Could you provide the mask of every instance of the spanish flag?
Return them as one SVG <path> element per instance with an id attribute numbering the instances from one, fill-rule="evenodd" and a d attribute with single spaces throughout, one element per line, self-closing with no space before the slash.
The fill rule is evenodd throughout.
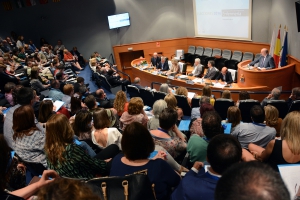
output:
<path id="1" fill-rule="evenodd" d="M 276 68 L 278 68 L 278 66 L 280 59 L 281 44 L 280 33 L 280 29 L 279 27 L 278 34 L 275 45 L 273 59 L 274 57 L 275 67 Z"/>
<path id="2" fill-rule="evenodd" d="M 13 9 L 12 4 L 10 1 L 6 1 L 2 2 L 2 3 L 4 10 L 12 10 Z"/>

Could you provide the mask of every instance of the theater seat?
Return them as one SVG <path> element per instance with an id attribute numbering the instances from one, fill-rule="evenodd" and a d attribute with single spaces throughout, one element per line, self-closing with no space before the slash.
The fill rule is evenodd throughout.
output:
<path id="1" fill-rule="evenodd" d="M 279 113 L 279 118 L 285 119 L 284 118 L 286 115 L 288 111 L 288 106 L 285 100 L 270 100 L 268 101 L 267 101 L 266 105 L 271 105 L 277 108 L 277 109 Z"/>
<path id="2" fill-rule="evenodd" d="M 193 57 L 193 63 L 195 59 L 196 58 L 200 58 L 201 55 L 202 57 L 204 49 L 202 46 L 197 46 L 195 53 Z"/>
<path id="3" fill-rule="evenodd" d="M 205 62 L 206 66 L 209 60 L 214 60 L 215 62 L 216 58 L 217 57 L 221 57 L 222 53 L 222 50 L 218 48 L 214 48 L 212 52 L 212 55 L 209 57 L 205 58 Z"/>
<path id="4" fill-rule="evenodd" d="M 189 104 L 188 103 L 187 97 L 182 95 L 175 95 L 175 96 L 177 100 L 177 106 L 183 110 L 183 114 L 186 116 L 191 116 L 191 108 Z"/>
<path id="5" fill-rule="evenodd" d="M 227 118 L 227 111 L 230 106 L 234 106 L 234 101 L 230 99 L 226 99 L 220 98 L 218 100 L 217 98 L 214 104 L 214 108 L 219 114 L 223 121 L 224 120 Z"/>
<path id="6" fill-rule="evenodd" d="M 101 81 L 102 87 L 103 87 L 107 90 L 116 95 L 117 92 L 122 90 L 122 85 L 117 86 L 113 87 L 111 86 L 105 76 L 101 74 L 97 73 L 99 78 Z"/>
<path id="7" fill-rule="evenodd" d="M 193 63 L 193 59 L 196 49 L 196 47 L 194 46 L 189 46 L 188 48 L 188 52 L 184 54 L 184 61 L 186 62 Z"/>
<path id="8" fill-rule="evenodd" d="M 290 107 L 288 112 L 296 111 L 300 111 L 300 100 L 296 100 L 294 101 L 293 101 Z"/>
<path id="9" fill-rule="evenodd" d="M 251 108 L 255 105 L 260 105 L 260 102 L 258 100 L 248 99 L 246 100 L 240 100 L 239 103 L 239 108 L 241 112 L 242 117 L 242 121 L 246 123 L 252 122 L 251 115 L 250 117 L 250 112 Z"/>
<path id="10" fill-rule="evenodd" d="M 215 59 L 215 63 L 216 69 L 217 67 L 220 71 L 225 65 L 225 61 L 230 60 L 231 58 L 232 53 L 231 52 L 230 50 L 224 49 L 222 52 L 222 58 L 219 58 Z"/>
<path id="11" fill-rule="evenodd" d="M 140 93 L 138 88 L 132 85 L 128 85 L 127 88 L 127 93 L 129 94 L 130 98 L 136 97 L 140 97 Z"/>
<path id="12" fill-rule="evenodd" d="M 206 47 L 202 56 L 199 57 L 201 61 L 201 64 L 205 66 L 206 68 L 207 64 L 206 59 L 207 58 L 212 56 L 212 48 L 208 47 Z"/>
<path id="13" fill-rule="evenodd" d="M 240 51 L 234 51 L 232 56 L 230 60 L 225 61 L 225 63 L 224 63 L 227 68 L 229 69 L 233 69 L 237 70 L 237 65 L 242 59 L 243 53 Z"/>
<path id="14" fill-rule="evenodd" d="M 199 104 L 200 98 L 192 98 L 191 102 L 191 106 L 192 108 L 197 107 L 199 107 Z"/>
<path id="15" fill-rule="evenodd" d="M 166 95 L 166 93 L 158 91 L 154 91 L 153 93 L 154 97 L 154 102 L 161 99 L 164 99 Z"/>
<path id="16" fill-rule="evenodd" d="M 244 52 L 243 56 L 242 61 L 248 60 L 253 61 L 253 53 L 251 52 Z"/>
<path id="17" fill-rule="evenodd" d="M 140 96 L 142 99 L 144 103 L 144 105 L 146 105 L 150 107 L 152 107 L 154 103 L 154 97 L 152 91 L 145 89 L 140 89 L 139 92 L 140 92 Z"/>

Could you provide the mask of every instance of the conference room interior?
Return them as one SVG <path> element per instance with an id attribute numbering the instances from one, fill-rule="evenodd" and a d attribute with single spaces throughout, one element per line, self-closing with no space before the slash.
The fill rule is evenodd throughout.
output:
<path id="1" fill-rule="evenodd" d="M 0 14 L 2 26 L 0 30 L 0 35 L 3 39 L 13 31 L 24 36 L 25 41 L 32 40 L 38 47 L 40 38 L 45 38 L 49 44 L 55 45 L 58 40 L 62 40 L 65 47 L 71 50 L 75 45 L 88 61 L 93 52 L 97 51 L 112 64 L 116 66 L 122 78 L 134 80 L 138 76 L 141 80 L 140 85 L 150 87 L 158 91 L 161 84 L 166 83 L 175 88 L 182 86 L 187 88 L 189 92 L 195 93 L 198 97 L 202 95 L 202 88 L 215 80 L 204 80 L 204 83 L 187 84 L 186 79 L 181 80 L 175 76 L 174 80 L 169 77 L 156 75 L 153 70 L 142 70 L 137 65 L 144 60 L 149 63 L 154 52 L 158 52 L 160 56 L 166 57 L 170 60 L 176 56 L 176 50 L 183 50 L 186 54 L 191 46 L 225 50 L 247 52 L 253 53 L 253 61 L 256 54 L 259 54 L 262 48 L 270 49 L 270 43 L 273 31 L 277 33 L 280 28 L 281 39 L 283 43 L 284 30 L 288 30 L 288 46 L 287 65 L 280 68 L 266 71 L 250 70 L 244 67 L 251 61 L 241 61 L 237 66 L 236 81 L 227 87 L 221 88 L 210 85 L 215 99 L 221 98 L 224 90 L 230 90 L 234 106 L 239 99 L 239 92 L 248 91 L 252 99 L 260 102 L 270 94 L 272 89 L 278 87 L 282 90 L 280 100 L 287 100 L 291 95 L 293 88 L 300 86 L 300 38 L 297 26 L 297 16 L 295 6 L 296 0 L 252 0 L 252 8 L 250 36 L 251 40 L 245 40 L 222 38 L 195 37 L 195 21 L 193 0 L 154 0 L 150 1 L 126 0 L 92 1 L 88 0 L 62 0 L 58 2 L 50 2 L 42 5 L 38 3 L 34 6 L 14 9 L 7 11 L 3 10 Z M 107 16 L 129 12 L 131 25 L 114 29 L 109 29 Z M 93 73 L 89 62 L 86 62 L 86 68 L 82 73 L 89 84 L 94 88 L 93 92 L 100 88 L 91 77 Z M 190 108 L 184 111 L 184 120 L 191 120 L 190 113 L 194 107 L 198 107 L 200 98 L 195 98 L 194 103 Z M 103 88 L 112 101 L 116 93 L 104 84 Z M 193 70 L 191 61 L 183 60 L 187 65 L 188 73 Z M 221 109 L 223 113 L 222 120 L 226 120 L 225 111 Z M 248 112 L 245 122 L 250 122 Z M 153 107 L 154 99 L 150 104 L 146 106 Z M 131 97 L 127 89 L 128 102 Z M 284 113 L 288 115 L 289 108 Z M 211 27 L 217 26 L 212 23 Z M 192 76 L 187 79 L 193 80 Z M 249 113 L 250 109 L 246 108 Z"/>

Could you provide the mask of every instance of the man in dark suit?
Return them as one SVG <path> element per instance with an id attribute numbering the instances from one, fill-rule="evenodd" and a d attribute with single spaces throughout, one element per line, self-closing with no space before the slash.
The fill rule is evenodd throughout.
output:
<path id="1" fill-rule="evenodd" d="M 223 67 L 220 74 L 219 75 L 216 79 L 216 80 L 220 80 L 221 78 L 221 81 L 226 83 L 227 84 L 231 84 L 233 82 L 231 72 L 230 73 L 226 67 Z"/>
<path id="2" fill-rule="evenodd" d="M 248 65 L 253 66 L 257 63 L 258 63 L 258 67 L 260 67 L 262 71 L 263 70 L 267 70 L 276 68 L 275 67 L 275 65 L 274 58 L 270 55 L 268 54 L 268 50 L 265 48 L 264 47 L 261 51 L 261 56 L 257 59 L 253 61 Z"/>
<path id="3" fill-rule="evenodd" d="M 158 64 L 157 69 L 160 69 L 160 71 L 168 71 L 169 69 L 169 67 L 168 62 L 167 62 L 165 57 L 161 57 L 161 62 Z"/>
<path id="4" fill-rule="evenodd" d="M 139 77 L 135 77 L 134 81 L 132 85 L 138 88 L 139 89 L 144 89 L 144 87 L 140 85 L 140 78 Z"/>
<path id="5" fill-rule="evenodd" d="M 96 101 L 99 102 L 100 106 L 99 104 L 99 107 L 104 108 L 113 108 L 113 102 L 108 99 L 107 100 L 106 94 L 103 89 L 97 89 L 95 93 L 91 93 L 95 96 Z"/>
<path id="6" fill-rule="evenodd" d="M 112 87 L 113 87 L 117 86 L 122 85 L 122 90 L 125 91 L 126 91 L 126 86 L 130 84 L 131 84 L 129 80 L 121 78 L 118 76 L 114 76 L 114 71 L 111 69 L 110 68 L 107 72 L 106 76 L 105 74 L 107 80 Z"/>
<path id="7" fill-rule="evenodd" d="M 159 58 L 156 52 L 154 52 L 153 55 L 152 59 L 151 57 L 151 62 L 153 66 L 157 67 L 158 65 L 161 61 L 160 56 Z"/>

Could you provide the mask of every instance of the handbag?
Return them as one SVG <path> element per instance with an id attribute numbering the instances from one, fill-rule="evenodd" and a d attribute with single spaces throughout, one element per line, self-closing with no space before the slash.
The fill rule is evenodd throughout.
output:
<path id="1" fill-rule="evenodd" d="M 151 184 L 149 179 L 147 175 L 143 174 L 133 174 L 128 176 L 120 177 L 111 177 L 97 178 L 86 181 L 87 184 L 93 192 L 99 196 L 104 200 L 142 200 L 140 199 L 147 200 L 156 200 L 154 188 L 154 184 Z"/>

